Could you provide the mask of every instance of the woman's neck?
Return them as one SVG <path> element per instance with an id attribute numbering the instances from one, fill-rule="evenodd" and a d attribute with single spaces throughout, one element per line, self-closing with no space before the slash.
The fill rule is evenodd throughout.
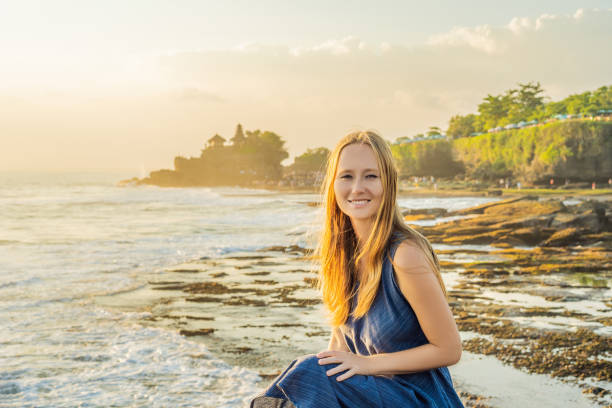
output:
<path id="1" fill-rule="evenodd" d="M 363 249 L 363 246 L 367 240 L 370 234 L 373 224 L 373 220 L 357 220 L 351 219 L 351 223 L 357 239 L 357 244 L 360 251 Z"/>

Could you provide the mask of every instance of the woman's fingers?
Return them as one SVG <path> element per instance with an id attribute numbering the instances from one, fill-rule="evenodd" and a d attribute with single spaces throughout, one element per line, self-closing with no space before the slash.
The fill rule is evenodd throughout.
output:
<path id="1" fill-rule="evenodd" d="M 327 371 L 326 372 L 327 376 L 331 376 L 340 372 L 344 371 L 348 369 L 344 364 L 341 364 Z"/>
<path id="2" fill-rule="evenodd" d="M 319 365 L 324 365 L 334 363 L 340 363 L 341 361 L 334 356 L 330 356 L 332 357 L 320 358 L 318 361 Z"/>
<path id="3" fill-rule="evenodd" d="M 337 377 L 337 381 L 342 381 L 355 375 L 357 371 L 355 367 L 350 367 L 351 363 L 346 361 L 346 360 L 350 354 L 343 353 L 336 351 L 330 350 L 319 352 L 316 356 L 319 358 L 318 363 L 321 365 L 331 364 L 335 363 L 339 363 L 339 365 L 330 369 L 326 371 L 327 376 L 331 376 L 341 372 L 346 371 L 341 375 Z"/>
<path id="4" fill-rule="evenodd" d="M 356 374 L 355 370 L 356 369 L 352 368 L 350 369 L 341 375 L 336 378 L 337 380 L 338 381 L 342 381 L 351 377 Z"/>

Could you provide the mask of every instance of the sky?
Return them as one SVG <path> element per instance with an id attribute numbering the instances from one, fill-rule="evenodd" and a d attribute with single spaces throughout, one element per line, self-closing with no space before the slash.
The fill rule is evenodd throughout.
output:
<path id="1" fill-rule="evenodd" d="M 521 83 L 539 80 L 549 101 L 612 84 L 612 1 L 526 1 L 500 2 L 487 0 L 441 1 L 257 1 L 178 1 L 0 0 L 0 161 L 0 171 L 121 170 L 144 176 L 148 171 L 172 167 L 174 156 L 198 156 L 208 139 L 217 133 L 229 140 L 238 122 L 247 130 L 272 130 L 282 137 L 291 156 L 285 164 L 309 148 L 321 146 L 332 147 L 347 132 L 362 129 L 375 130 L 388 140 L 423 132 L 433 125 L 446 130 L 450 116 L 476 112 L 478 103 L 488 94 L 498 94 Z"/>

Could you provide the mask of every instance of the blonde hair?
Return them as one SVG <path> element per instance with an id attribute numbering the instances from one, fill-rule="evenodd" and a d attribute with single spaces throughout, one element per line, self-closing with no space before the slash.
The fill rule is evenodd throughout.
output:
<path id="1" fill-rule="evenodd" d="M 325 208 L 324 224 L 315 255 L 320 264 L 318 286 L 322 293 L 323 302 L 330 313 L 330 322 L 333 327 L 338 327 L 345 323 L 349 315 L 353 298 L 357 295 L 357 304 L 352 313 L 353 317 L 360 318 L 367 313 L 377 293 L 382 273 L 383 257 L 391 239 L 396 237 L 399 242 L 407 240 L 423 250 L 446 296 L 446 291 L 440 273 L 438 259 L 429 241 L 420 233 L 404 223 L 403 217 L 396 202 L 397 194 L 398 174 L 390 148 L 383 138 L 371 131 L 352 132 L 341 139 L 328 158 L 326 174 L 322 188 L 323 204 Z M 363 144 L 372 148 L 378 164 L 383 191 L 382 202 L 375 216 L 370 234 L 362 245 L 362 250 L 358 252 L 357 238 L 353 230 L 350 218 L 341 211 L 336 200 L 334 185 L 340 154 L 345 147 L 352 144 Z M 356 282 L 357 264 L 363 258 L 367 272 L 357 287 Z"/>

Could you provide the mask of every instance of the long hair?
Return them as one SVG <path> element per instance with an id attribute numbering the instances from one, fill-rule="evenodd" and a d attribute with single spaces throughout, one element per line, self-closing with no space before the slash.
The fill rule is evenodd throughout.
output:
<path id="1" fill-rule="evenodd" d="M 330 322 L 333 327 L 341 326 L 348 319 L 353 299 L 357 295 L 357 304 L 351 314 L 355 318 L 360 318 L 366 314 L 375 298 L 381 280 L 383 257 L 391 239 L 406 240 L 423 250 L 429 263 L 434 271 L 444 293 L 447 294 L 440 274 L 438 259 L 430 243 L 422 234 L 405 224 L 397 203 L 398 174 L 391 151 L 386 141 L 373 131 L 352 132 L 340 140 L 328 159 L 325 178 L 322 188 L 323 204 L 325 208 L 324 225 L 319 240 L 315 256 L 320 262 L 318 286 L 322 293 L 323 302 L 330 313 Z M 334 185 L 340 154 L 345 147 L 352 144 L 363 144 L 371 147 L 376 158 L 383 188 L 382 202 L 373 220 L 373 227 L 359 252 L 358 242 L 349 217 L 341 211 L 336 200 Z M 366 272 L 357 286 L 356 276 L 358 263 L 362 259 Z"/>

